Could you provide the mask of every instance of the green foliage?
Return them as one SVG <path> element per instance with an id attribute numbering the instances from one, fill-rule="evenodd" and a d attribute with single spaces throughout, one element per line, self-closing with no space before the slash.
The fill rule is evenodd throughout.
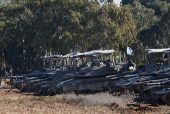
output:
<path id="1" fill-rule="evenodd" d="M 143 65 L 145 64 L 141 63 L 137 66 L 140 67 L 145 66 Z"/>
<path id="2" fill-rule="evenodd" d="M 150 8 L 146 8 L 145 6 L 142 6 L 140 2 L 133 2 L 131 6 L 130 4 L 131 12 L 132 12 L 134 21 L 136 25 L 136 29 L 137 33 L 143 30 L 144 29 L 149 29 L 150 27 L 151 26 L 155 24 L 159 19 L 156 15 L 155 17 L 155 12 L 154 10 Z"/>
<path id="3" fill-rule="evenodd" d="M 138 66 L 138 69 L 142 69 L 144 66 L 143 62 L 142 64 L 141 62 Z"/>
<path id="4" fill-rule="evenodd" d="M 159 21 L 149 29 L 145 29 L 140 32 L 137 36 L 143 43 L 145 47 L 152 48 L 165 48 L 169 46 L 170 44 L 169 38 L 170 34 L 169 29 L 170 31 L 169 23 L 170 25 L 170 20 L 169 22 L 170 16 L 170 10 L 169 8 L 168 12 L 165 13 L 162 17 L 160 21 Z M 149 39 L 151 40 L 146 40 Z"/>
<path id="5" fill-rule="evenodd" d="M 158 61 L 162 60 L 162 57 L 158 57 L 157 56 L 156 61 Z"/>
<path id="6" fill-rule="evenodd" d="M 144 47 L 165 47 L 161 45 L 165 42 L 169 45 L 169 22 L 170 18 L 169 14 L 169 1 L 165 0 L 122 0 L 122 6 L 120 8 L 113 4 L 113 0 L 108 0 L 107 3 L 101 6 L 94 0 L 23 0 L 12 0 L 12 2 L 8 2 L 4 4 L 0 4 L 0 52 L 1 66 L 3 65 L 2 60 L 6 65 L 8 70 L 12 68 L 14 69 L 14 73 L 28 73 L 34 70 L 42 68 L 42 60 L 38 57 L 51 54 L 66 54 L 70 52 L 70 50 L 83 52 L 94 49 L 113 49 L 117 51 L 125 51 L 127 45 L 135 49 L 134 51 L 135 57 L 131 57 L 139 64 L 143 59 L 143 49 L 138 41 L 143 42 Z M 155 45 L 154 41 L 159 41 L 159 45 Z M 2 66 L 1 72 L 4 70 Z"/>

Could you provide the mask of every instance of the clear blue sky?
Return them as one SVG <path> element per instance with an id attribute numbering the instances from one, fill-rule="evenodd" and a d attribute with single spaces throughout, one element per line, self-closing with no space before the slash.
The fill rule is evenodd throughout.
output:
<path id="1" fill-rule="evenodd" d="M 115 4 L 118 4 L 119 7 L 120 5 L 121 0 L 114 0 Z"/>

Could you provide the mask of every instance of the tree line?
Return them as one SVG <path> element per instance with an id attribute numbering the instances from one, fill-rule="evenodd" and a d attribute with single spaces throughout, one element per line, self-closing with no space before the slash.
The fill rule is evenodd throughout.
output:
<path id="1" fill-rule="evenodd" d="M 139 63 L 143 60 L 143 49 L 141 45 L 141 41 L 144 47 L 163 47 L 169 45 L 169 14 L 169 5 L 168 0 L 122 0 L 120 8 L 114 4 L 113 0 L 109 0 L 101 6 L 98 1 L 94 0 L 11 0 L 0 4 L 0 66 L 1 75 L 3 75 L 5 70 L 9 71 L 12 67 L 14 73 L 18 74 L 27 73 L 42 68 L 42 60 L 38 57 L 51 54 L 57 54 L 64 55 L 68 53 L 78 51 L 83 52 L 98 49 L 113 49 L 116 51 L 126 51 L 126 46 L 130 46 L 134 51 L 135 56 L 130 57 Z M 154 45 L 156 40 L 159 44 Z"/>

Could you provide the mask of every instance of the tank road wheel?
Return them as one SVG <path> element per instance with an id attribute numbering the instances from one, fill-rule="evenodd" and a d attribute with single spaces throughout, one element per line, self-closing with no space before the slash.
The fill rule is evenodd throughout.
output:
<path id="1" fill-rule="evenodd" d="M 153 104 L 157 106 L 158 104 L 162 104 L 159 97 L 157 97 L 159 96 L 155 94 L 152 96 Z"/>
<path id="2" fill-rule="evenodd" d="M 62 87 L 58 89 L 58 93 L 61 94 L 63 93 L 63 88 Z"/>
<path id="3" fill-rule="evenodd" d="M 157 95 L 155 99 L 156 99 L 158 103 L 162 105 L 166 103 L 163 102 L 162 95 L 158 94 L 160 95 Z"/>
<path id="4" fill-rule="evenodd" d="M 46 95 L 48 95 L 52 96 L 53 94 L 53 89 L 51 87 L 46 90 Z"/>
<path id="5" fill-rule="evenodd" d="M 166 93 L 162 95 L 162 99 L 166 104 L 170 105 L 170 93 Z"/>
<path id="6" fill-rule="evenodd" d="M 113 94 L 112 88 L 109 86 L 108 89 L 109 94 Z"/>
<path id="7" fill-rule="evenodd" d="M 144 93 L 144 97 L 146 100 L 147 101 L 152 104 L 153 103 L 152 100 L 153 102 L 150 91 L 145 91 Z"/>

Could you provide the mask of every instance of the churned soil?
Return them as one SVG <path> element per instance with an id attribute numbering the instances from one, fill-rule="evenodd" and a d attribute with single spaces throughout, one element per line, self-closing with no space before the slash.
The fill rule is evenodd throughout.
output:
<path id="1" fill-rule="evenodd" d="M 157 106 L 157 107 L 147 104 L 132 102 L 126 102 L 126 104 L 116 102 L 117 97 L 111 104 L 107 103 L 104 106 L 101 102 L 93 101 L 93 103 L 85 102 L 87 100 L 93 98 L 93 95 L 85 97 L 82 97 L 86 95 L 81 95 L 81 97 L 74 97 L 77 96 L 72 94 L 70 95 L 65 95 L 45 96 L 40 96 L 32 93 L 22 92 L 21 92 L 17 89 L 0 89 L 0 113 L 3 114 L 54 114 L 148 114 L 152 113 L 155 114 L 170 114 L 170 106 Z M 107 94 L 98 94 L 99 95 L 94 95 L 94 97 L 103 95 L 104 96 L 106 95 L 106 99 L 108 98 Z"/>

